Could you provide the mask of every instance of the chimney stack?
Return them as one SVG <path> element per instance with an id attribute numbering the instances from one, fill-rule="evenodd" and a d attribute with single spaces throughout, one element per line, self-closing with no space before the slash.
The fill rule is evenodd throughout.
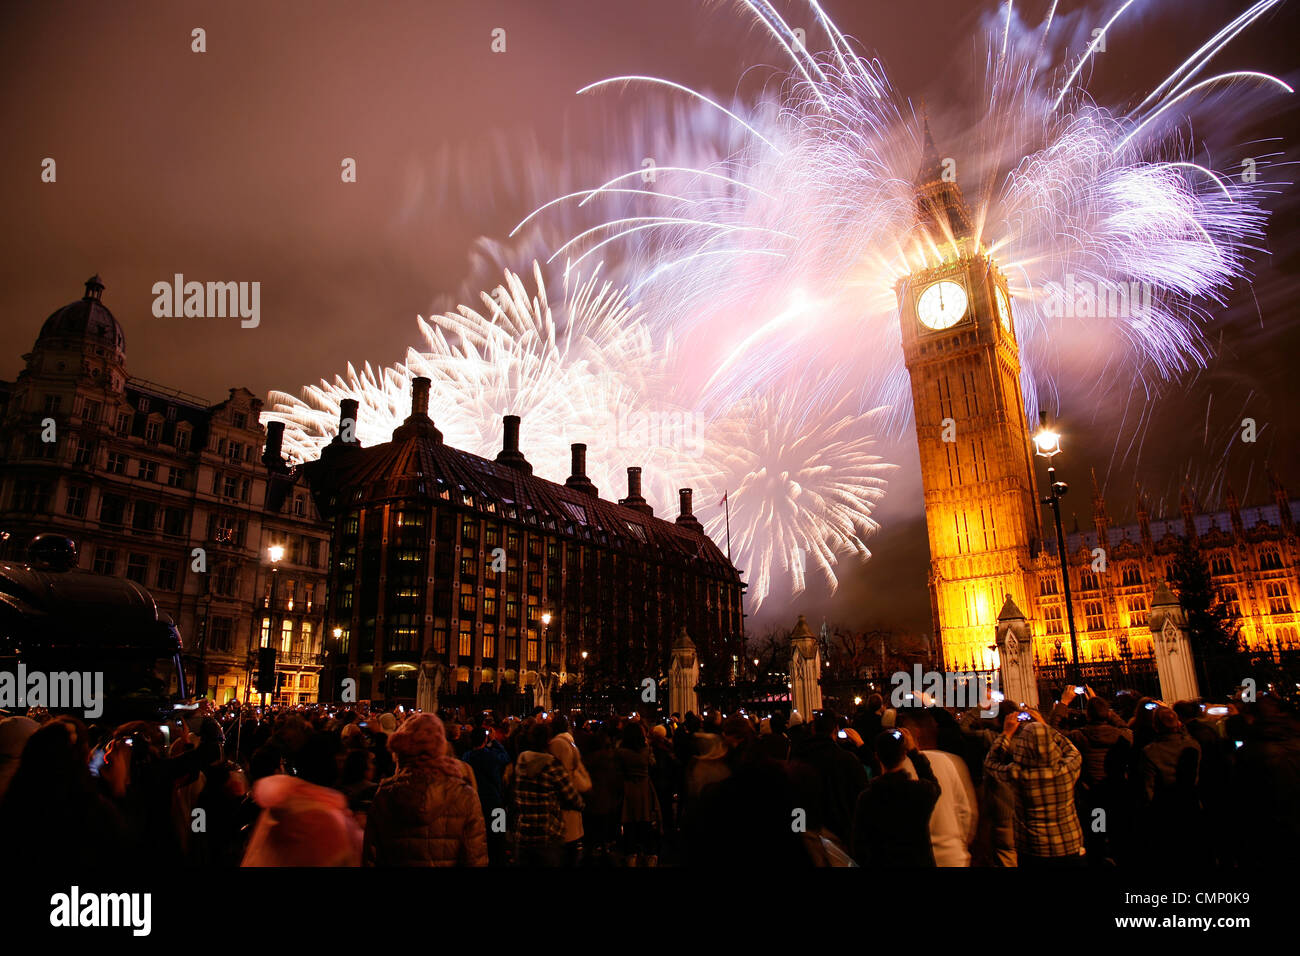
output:
<path id="1" fill-rule="evenodd" d="M 429 398 L 431 381 L 428 377 L 416 377 L 412 383 L 412 417 L 419 416 L 428 417 Z"/>
<path id="2" fill-rule="evenodd" d="M 283 436 L 285 425 L 283 421 L 273 420 L 266 424 L 266 443 L 262 459 L 264 464 L 272 471 L 286 471 L 282 455 Z"/>
<path id="3" fill-rule="evenodd" d="M 527 461 L 519 449 L 520 417 L 516 415 L 504 415 L 503 420 L 503 446 L 501 451 L 496 457 L 496 461 L 502 464 L 516 469 L 528 474 L 532 474 L 532 466 Z"/>
<path id="4" fill-rule="evenodd" d="M 350 437 L 346 443 L 355 445 L 359 443 L 356 433 L 359 402 L 355 399 L 344 399 L 340 404 L 339 432 L 335 440 L 343 443 L 343 437 L 345 430 Z"/>
<path id="5" fill-rule="evenodd" d="M 339 409 L 338 430 L 331 442 L 320 451 L 322 460 L 342 451 L 361 447 L 357 433 L 357 421 L 359 402 L 355 399 L 343 399 L 340 403 Z M 268 434 L 268 444 L 271 438 Z"/>
<path id="6" fill-rule="evenodd" d="M 684 526 L 703 533 L 703 526 L 693 514 L 692 502 L 693 492 L 690 488 L 679 489 L 680 513 L 674 522 L 680 526 Z"/>
<path id="7" fill-rule="evenodd" d="M 440 444 L 443 436 L 436 428 L 428 413 L 431 381 L 428 377 L 414 377 L 411 383 L 411 412 L 401 425 L 393 431 L 392 441 L 402 441 L 419 437 L 429 437 L 434 444 Z"/>
<path id="8" fill-rule="evenodd" d="M 641 480 L 642 469 L 637 466 L 631 466 L 627 468 L 628 482 L 628 496 L 620 501 L 619 504 L 644 513 L 648 515 L 653 515 L 653 509 L 646 501 L 642 495 Z"/>
<path id="9" fill-rule="evenodd" d="M 571 474 L 565 482 L 565 486 L 594 496 L 598 496 L 598 490 L 586 475 L 585 465 L 587 445 L 581 443 L 573 443 L 571 447 Z"/>

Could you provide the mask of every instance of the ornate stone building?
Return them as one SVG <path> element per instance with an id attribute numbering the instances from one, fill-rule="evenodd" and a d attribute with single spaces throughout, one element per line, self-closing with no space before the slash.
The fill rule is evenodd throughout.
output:
<path id="1" fill-rule="evenodd" d="M 1151 519 L 1145 499 L 1139 495 L 1136 524 L 1113 527 L 1095 483 L 1093 490 L 1093 529 L 1066 534 L 1076 630 L 1083 660 L 1111 660 L 1127 655 L 1144 656 L 1152 653 L 1148 616 L 1152 594 L 1170 575 L 1170 567 L 1183 537 L 1193 541 L 1204 556 L 1221 599 L 1240 622 L 1243 642 L 1250 648 L 1300 649 L 1293 603 L 1300 583 L 1300 540 L 1295 529 L 1300 504 L 1291 500 L 1284 486 L 1272 478 L 1272 503 L 1243 508 L 1229 488 L 1222 511 L 1200 512 L 1185 494 L 1179 517 Z M 1038 557 L 1037 648 L 1040 659 L 1051 662 L 1069 659 L 1069 642 L 1055 541 L 1051 540 Z"/>
<path id="2" fill-rule="evenodd" d="M 336 439 L 305 470 L 319 509 L 333 523 L 329 618 L 340 630 L 333 681 L 338 690 L 354 679 L 357 698 L 412 702 L 504 707 L 547 704 L 558 695 L 596 693 L 609 702 L 636 699 L 650 679 L 666 702 L 672 644 L 685 627 L 707 675 L 728 670 L 743 652 L 742 584 L 738 573 L 693 517 L 690 489 L 681 490 L 681 512 L 673 521 L 656 518 L 640 491 L 640 469 L 629 469 L 629 495 L 617 503 L 602 499 L 585 473 L 585 445 L 573 445 L 572 474 L 561 484 L 535 476 L 519 445 L 519 418 L 505 416 L 503 449 L 494 462 L 447 446 L 427 413 L 429 381 L 414 380 L 411 414 L 387 443 L 365 448 Z M 353 434 L 357 403 L 347 400 L 340 410 L 340 434 Z"/>
<path id="3" fill-rule="evenodd" d="M 1070 650 L 1054 531 L 1045 536 L 1020 374 L 1017 334 L 1006 281 L 987 248 L 977 242 L 963 194 L 940 160 L 927 124 L 916 193 L 924 227 L 917 241 L 928 262 L 897 284 L 903 351 L 911 382 L 931 558 L 930 589 L 935 630 L 947 669 L 978 670 L 993 666 L 993 634 L 1007 597 L 1025 614 L 1039 662 L 1067 661 Z M 1144 501 L 1139 503 L 1137 525 L 1113 527 L 1094 482 L 1093 531 L 1066 534 L 1075 622 L 1083 661 L 1150 654 L 1147 614 L 1152 593 L 1165 578 L 1181 537 L 1187 536 L 1204 552 L 1224 601 L 1240 618 L 1247 646 L 1296 648 L 1297 630 L 1293 607 L 1300 557 L 1295 505 L 1275 478 L 1272 503 L 1244 509 L 1230 492 L 1218 513 L 1200 513 L 1186 496 L 1179 518 L 1151 520 Z"/>
<path id="4" fill-rule="evenodd" d="M 324 578 L 329 538 L 303 483 L 280 462 L 277 448 L 262 452 L 265 435 L 259 421 L 262 402 L 244 388 L 231 389 L 227 400 L 216 403 L 128 375 L 123 329 L 102 301 L 104 285 L 96 276 L 86 282 L 84 297 L 54 312 L 45 322 L 14 383 L 0 382 L 0 558 L 24 561 L 29 538 L 42 531 L 59 531 L 78 542 L 80 567 L 103 574 L 124 576 L 146 587 L 182 632 L 191 681 L 219 701 L 246 697 L 251 646 L 273 642 L 279 650 L 280 702 L 316 700 L 324 616 Z M 268 557 L 271 546 L 284 548 L 277 570 Z M 276 607 L 270 603 L 271 576 L 277 577 Z"/>

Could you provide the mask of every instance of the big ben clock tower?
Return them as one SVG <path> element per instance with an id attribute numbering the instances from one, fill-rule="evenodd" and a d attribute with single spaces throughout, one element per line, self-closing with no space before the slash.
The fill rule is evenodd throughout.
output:
<path id="1" fill-rule="evenodd" d="M 990 668 L 997 616 L 1008 594 L 1031 620 L 1036 619 L 1037 589 L 1032 560 L 1041 540 L 1038 500 L 1020 378 L 1019 352 L 1006 280 L 974 235 L 970 214 L 961 191 L 938 157 L 927 123 L 916 195 L 928 266 L 899 280 L 897 288 L 905 363 L 910 375 L 931 559 L 930 588 L 933 617 L 946 669 Z"/>

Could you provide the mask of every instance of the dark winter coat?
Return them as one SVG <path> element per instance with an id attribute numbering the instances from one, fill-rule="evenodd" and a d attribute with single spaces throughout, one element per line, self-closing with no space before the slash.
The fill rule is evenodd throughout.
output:
<path id="1" fill-rule="evenodd" d="M 379 784 L 367 821 L 362 858 L 364 866 L 486 866 L 488 862 L 484 818 L 474 789 L 466 778 L 449 776 L 424 767 L 400 771 Z"/>
<path id="2" fill-rule="evenodd" d="M 915 780 L 903 772 L 886 773 L 872 780 L 857 801 L 852 835 L 851 854 L 860 866 L 881 869 L 935 867 L 929 821 L 941 791 L 927 758 L 917 750 L 909 755 L 919 778 Z"/>

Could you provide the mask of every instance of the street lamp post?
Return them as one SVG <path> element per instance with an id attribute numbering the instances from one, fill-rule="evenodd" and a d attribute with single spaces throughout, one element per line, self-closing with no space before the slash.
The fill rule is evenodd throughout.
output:
<path id="1" fill-rule="evenodd" d="M 337 660 L 340 653 L 340 645 L 343 634 L 342 626 L 335 626 L 332 631 L 333 643 L 331 651 L 327 658 L 328 676 L 331 685 L 329 699 L 329 703 L 334 703 L 335 687 L 335 672 L 338 665 Z"/>
<path id="2" fill-rule="evenodd" d="M 1034 437 L 1037 455 L 1049 460 L 1048 477 L 1050 494 L 1042 499 L 1043 504 L 1051 504 L 1054 516 L 1059 559 L 1071 648 L 1073 680 L 1076 684 L 1081 682 L 1078 645 L 1072 603 L 1067 561 L 1067 551 L 1061 516 L 1060 500 L 1068 491 L 1068 484 L 1063 481 L 1057 481 L 1055 467 L 1050 463 L 1052 458 L 1061 452 L 1060 435 L 1047 427 L 1044 414 L 1042 427 Z"/>
<path id="3" fill-rule="evenodd" d="M 586 666 L 588 658 L 588 651 L 582 650 L 580 653 L 581 662 L 579 680 L 579 685 L 581 690 L 580 701 L 580 707 L 584 716 L 588 715 L 589 707 L 589 694 L 586 681 Z"/>
<path id="4" fill-rule="evenodd" d="M 547 661 L 547 650 L 549 630 L 549 625 L 552 619 L 551 611 L 544 611 L 541 616 L 543 627 L 541 642 L 538 653 L 537 687 L 542 688 L 543 674 L 548 685 L 540 691 L 541 697 L 535 694 L 534 706 L 549 706 L 549 702 L 543 704 L 542 702 L 548 694 L 549 688 L 549 667 Z"/>
<path id="5" fill-rule="evenodd" d="M 279 545 L 273 545 L 268 548 L 268 556 L 272 565 L 269 619 L 270 623 L 268 637 L 268 646 L 275 647 L 274 643 L 277 639 L 276 620 L 275 616 L 277 605 L 278 565 L 284 554 L 284 548 Z M 266 706 L 265 694 L 261 703 Z"/>

